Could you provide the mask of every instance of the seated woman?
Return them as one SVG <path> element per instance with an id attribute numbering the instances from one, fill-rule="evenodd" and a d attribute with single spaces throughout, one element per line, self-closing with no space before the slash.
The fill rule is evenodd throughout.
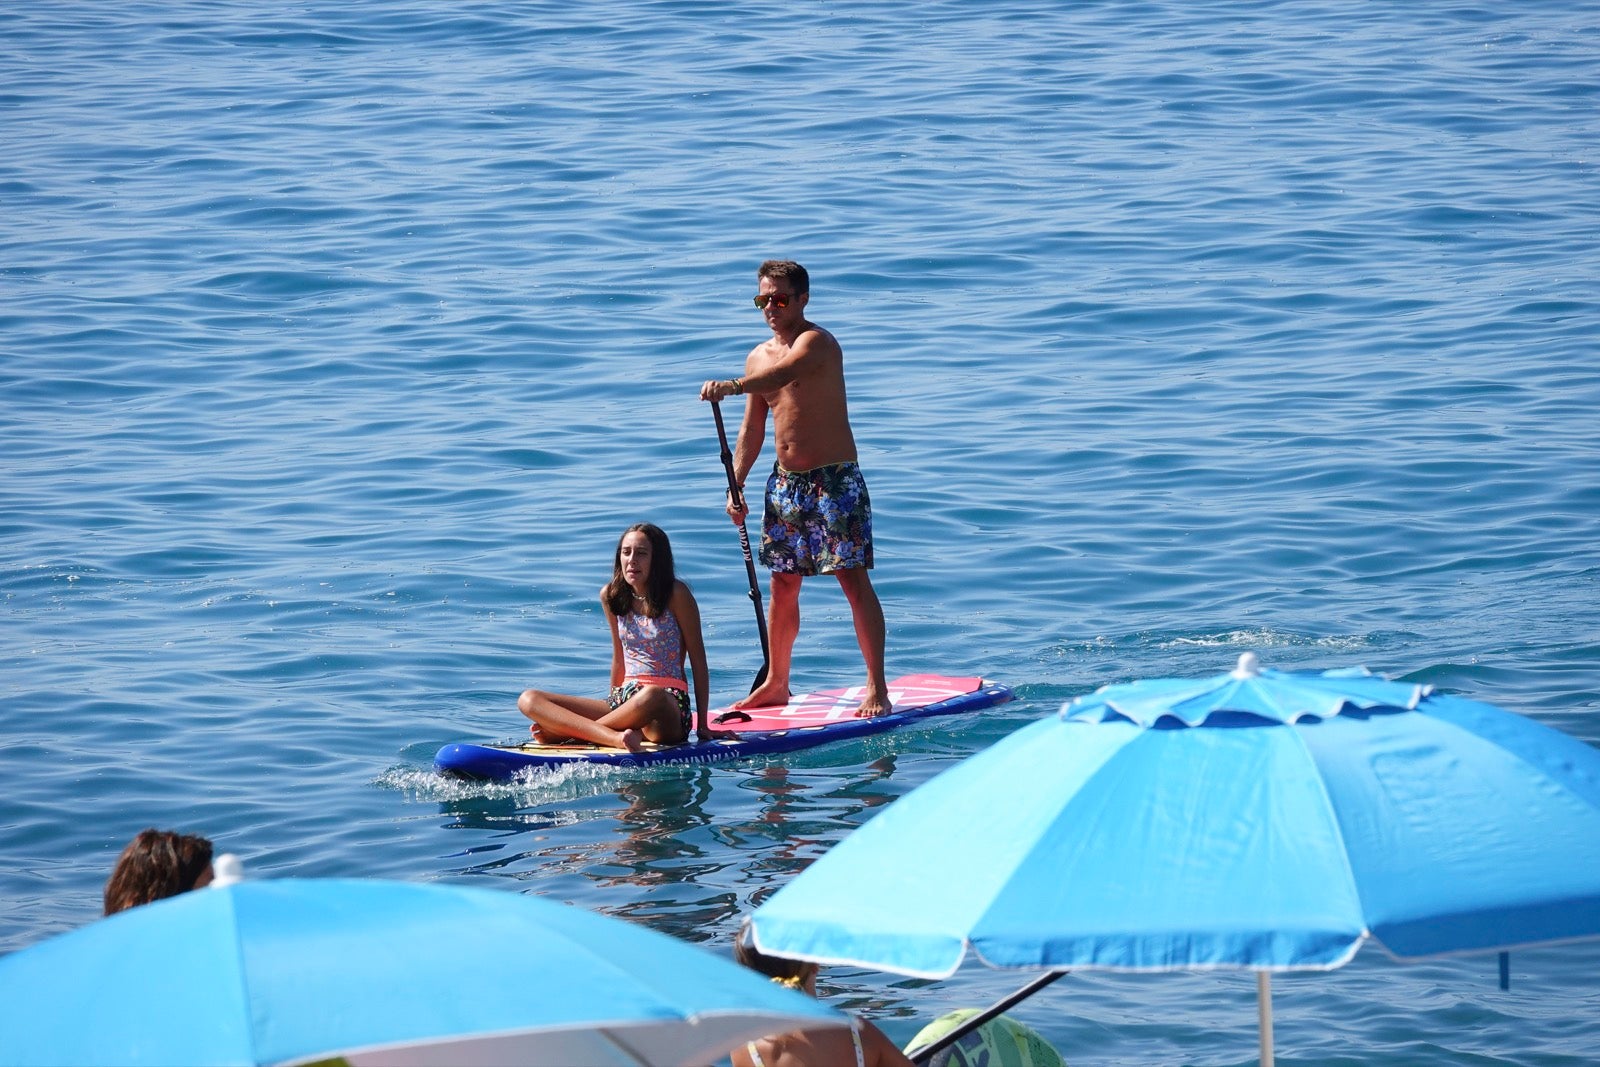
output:
<path id="1" fill-rule="evenodd" d="M 530 731 L 543 744 L 573 739 L 610 747 L 639 751 L 645 743 L 679 745 L 693 736 L 702 742 L 714 736 L 706 721 L 709 682 L 698 606 L 687 585 L 676 578 L 670 541 L 660 527 L 640 522 L 624 531 L 615 550 L 612 579 L 600 591 L 600 601 L 612 642 L 611 689 L 608 699 L 528 689 L 519 696 L 518 709 L 535 723 Z M 694 672 L 694 710 L 692 714 L 686 665 Z"/>
<path id="2" fill-rule="evenodd" d="M 734 1067 L 860 1067 L 911 1067 L 912 1061 L 870 1021 L 856 1018 L 849 1030 L 795 1031 L 766 1037 L 737 1048 L 730 1054 Z M 735 946 L 735 959 L 743 965 L 766 975 L 775 982 L 816 996 L 815 982 L 820 968 L 816 964 L 763 954 L 754 946 L 747 921 L 741 928 Z"/>

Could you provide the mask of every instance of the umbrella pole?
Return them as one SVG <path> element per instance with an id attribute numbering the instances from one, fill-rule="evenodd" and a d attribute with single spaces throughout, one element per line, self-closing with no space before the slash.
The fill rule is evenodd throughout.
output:
<path id="1" fill-rule="evenodd" d="M 1260 1047 L 1260 1067 L 1273 1067 L 1274 1060 L 1273 1045 L 1273 1028 L 1270 971 L 1257 971 L 1258 997 L 1258 1020 Z"/>
<path id="2" fill-rule="evenodd" d="M 952 1030 L 926 1045 L 907 1052 L 907 1056 L 916 1064 L 926 1063 L 934 1054 L 957 1041 L 1020 1002 L 1067 974 L 1066 969 L 1045 973 L 1022 988 L 968 1019 Z"/>

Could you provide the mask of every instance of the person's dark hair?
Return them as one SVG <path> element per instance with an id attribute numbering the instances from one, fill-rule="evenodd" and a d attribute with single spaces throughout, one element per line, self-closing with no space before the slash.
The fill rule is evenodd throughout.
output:
<path id="1" fill-rule="evenodd" d="M 658 617 L 667 609 L 676 581 L 672 550 L 668 536 L 658 527 L 649 523 L 637 523 L 627 528 L 619 537 L 614 555 L 613 577 L 604 591 L 604 602 L 613 615 L 619 618 L 633 612 L 633 591 L 623 574 L 621 562 L 621 549 L 623 541 L 630 532 L 643 532 L 651 544 L 651 567 L 646 581 L 647 601 L 644 613 L 653 618 Z"/>
<path id="2" fill-rule="evenodd" d="M 766 260 L 759 265 L 757 274 L 758 280 L 762 278 L 770 278 L 776 281 L 786 281 L 795 295 L 809 294 L 809 275 L 805 268 L 797 262 L 790 260 Z"/>
<path id="3" fill-rule="evenodd" d="M 797 989 L 802 987 L 807 978 L 814 976 L 819 969 L 817 963 L 770 955 L 762 952 L 755 946 L 749 920 L 744 920 L 735 939 L 734 954 L 735 960 L 742 965 L 758 972 L 781 984 Z"/>
<path id="4" fill-rule="evenodd" d="M 213 843 L 203 837 L 153 829 L 141 831 L 123 850 L 104 888 L 104 915 L 110 915 L 132 907 L 190 891 L 212 863 Z"/>

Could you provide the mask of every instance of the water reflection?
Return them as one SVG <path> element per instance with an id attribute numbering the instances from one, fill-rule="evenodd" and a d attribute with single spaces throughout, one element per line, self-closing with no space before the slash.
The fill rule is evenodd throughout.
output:
<path id="1" fill-rule="evenodd" d="M 771 765 L 752 767 L 674 767 L 531 779 L 518 789 L 450 798 L 439 803 L 445 829 L 475 832 L 471 844 L 445 857 L 447 876 L 512 878 L 530 891 L 637 921 L 690 941 L 726 940 L 748 913 L 876 809 L 903 791 L 892 786 L 897 760 L 889 753 L 860 766 L 814 768 Z"/>

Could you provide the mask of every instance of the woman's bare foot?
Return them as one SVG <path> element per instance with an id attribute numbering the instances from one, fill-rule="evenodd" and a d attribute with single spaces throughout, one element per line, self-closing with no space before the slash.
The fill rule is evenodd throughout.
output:
<path id="1" fill-rule="evenodd" d="M 531 744 L 550 746 L 589 744 L 581 739 L 543 729 L 536 724 L 530 727 Z"/>
<path id="2" fill-rule="evenodd" d="M 621 739 L 625 748 L 630 751 L 635 752 L 642 751 L 644 746 L 644 737 L 642 731 L 636 728 L 631 728 L 622 732 Z"/>

